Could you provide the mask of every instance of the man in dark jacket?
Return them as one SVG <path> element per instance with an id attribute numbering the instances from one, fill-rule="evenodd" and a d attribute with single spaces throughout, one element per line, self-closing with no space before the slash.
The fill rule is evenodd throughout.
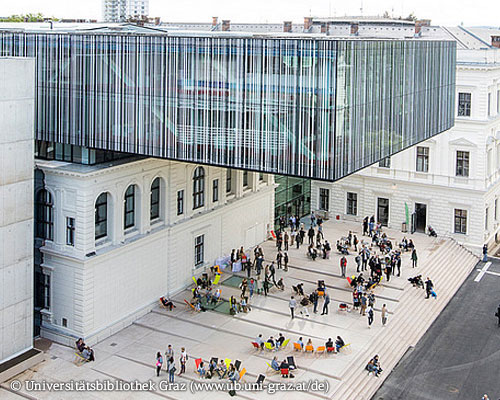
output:
<path id="1" fill-rule="evenodd" d="M 498 320 L 498 325 L 500 328 L 500 306 L 499 304 L 497 311 L 495 315 L 497 316 Z"/>
<path id="2" fill-rule="evenodd" d="M 428 276 L 427 279 L 425 283 L 426 293 L 426 299 L 428 299 L 430 295 L 433 288 L 433 283 Z"/>

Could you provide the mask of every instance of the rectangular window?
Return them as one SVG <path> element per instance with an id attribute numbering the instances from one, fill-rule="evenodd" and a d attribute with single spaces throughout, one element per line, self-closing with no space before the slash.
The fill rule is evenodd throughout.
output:
<path id="1" fill-rule="evenodd" d="M 497 90 L 497 114 L 500 114 L 500 90 Z"/>
<path id="2" fill-rule="evenodd" d="M 182 215 L 184 212 L 184 190 L 181 190 L 177 191 L 177 215 Z"/>
<path id="3" fill-rule="evenodd" d="M 50 310 L 51 304 L 50 298 L 51 282 L 51 276 L 47 274 L 42 273 L 42 285 L 41 289 L 42 293 L 44 309 L 49 310 Z"/>
<path id="4" fill-rule="evenodd" d="M 467 210 L 455 209 L 454 212 L 454 232 L 457 233 L 462 234 L 466 234 L 467 232 Z"/>
<path id="5" fill-rule="evenodd" d="M 428 172 L 429 160 L 429 148 L 427 147 L 418 146 L 417 149 L 416 170 L 418 172 Z"/>
<path id="6" fill-rule="evenodd" d="M 485 211 L 485 228 L 486 232 L 488 230 L 489 222 L 489 208 L 486 208 Z"/>
<path id="7" fill-rule="evenodd" d="M 243 171 L 243 187 L 248 187 L 248 171 Z"/>
<path id="8" fill-rule="evenodd" d="M 218 179 L 214 179 L 213 182 L 213 202 L 217 202 L 219 199 L 219 181 Z"/>
<path id="9" fill-rule="evenodd" d="M 328 211 L 329 209 L 329 189 L 320 188 L 319 191 L 319 209 L 324 211 Z"/>
<path id="10" fill-rule="evenodd" d="M 347 203 L 346 212 L 348 215 L 352 215 L 356 216 L 357 214 L 357 193 L 348 192 L 347 195 Z"/>
<path id="11" fill-rule="evenodd" d="M 204 262 L 204 235 L 200 235 L 195 238 L 195 266 L 199 266 L 203 264 Z"/>
<path id="12" fill-rule="evenodd" d="M 232 173 L 231 169 L 227 169 L 226 172 L 226 193 L 231 193 L 232 189 Z"/>
<path id="13" fill-rule="evenodd" d="M 389 157 L 385 157 L 379 161 L 379 167 L 384 168 L 390 168 L 391 164 L 391 158 Z"/>
<path id="14" fill-rule="evenodd" d="M 496 222 L 498 219 L 498 199 L 495 199 L 494 206 L 494 218 Z"/>
<path id="15" fill-rule="evenodd" d="M 469 152 L 463 151 L 457 151 L 456 162 L 456 176 L 467 177 L 469 176 Z"/>
<path id="16" fill-rule="evenodd" d="M 470 116 L 471 114 L 471 93 L 459 93 L 458 100 L 458 116 Z"/>
<path id="17" fill-rule="evenodd" d="M 264 179 L 264 173 L 259 173 L 259 180 L 261 183 Z"/>
<path id="18" fill-rule="evenodd" d="M 67 216 L 66 221 L 66 244 L 70 246 L 74 246 L 75 242 L 75 219 Z"/>
<path id="19" fill-rule="evenodd" d="M 491 106 L 491 93 L 488 93 L 487 109 L 487 113 L 488 117 L 490 117 L 492 113 Z"/>

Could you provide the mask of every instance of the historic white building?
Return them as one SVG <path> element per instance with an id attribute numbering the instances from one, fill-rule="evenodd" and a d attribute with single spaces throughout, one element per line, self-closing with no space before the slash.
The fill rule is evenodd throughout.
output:
<path id="1" fill-rule="evenodd" d="M 35 80 L 35 60 L 23 58 L 0 58 L 0 240 L 0 364 L 30 350 L 33 346 L 33 165 L 34 88 Z M 3 380 L 2 375 L 4 369 L 0 368 L 0 381 Z"/>
<path id="2" fill-rule="evenodd" d="M 47 237 L 41 250 L 43 256 L 41 267 L 48 285 L 45 306 L 42 310 L 42 336 L 64 343 L 74 342 L 76 337 L 84 337 L 87 342 L 94 343 L 123 328 L 151 309 L 161 296 L 173 294 L 189 285 L 193 276 L 198 276 L 212 266 L 218 257 L 229 254 L 232 248 L 251 247 L 265 240 L 274 220 L 274 179 L 268 175 L 154 159 L 124 160 L 90 166 L 56 161 L 36 161 L 37 166 L 44 174 L 44 188 L 36 192 L 38 223 L 41 227 L 41 236 Z"/>
<path id="3" fill-rule="evenodd" d="M 488 29 L 443 28 L 425 27 L 420 33 L 422 40 L 428 35 L 441 35 L 457 41 L 456 100 L 456 120 L 453 128 L 410 149 L 388 158 L 334 184 L 313 181 L 311 192 L 312 209 L 329 211 L 330 217 L 360 221 L 366 216 L 374 215 L 380 222 L 393 228 L 402 228 L 402 223 L 406 221 L 406 207 L 410 216 L 408 221 L 418 231 L 425 231 L 429 224 L 441 235 L 447 235 L 478 249 L 485 243 L 492 244 L 496 240 L 500 227 L 500 211 L 498 205 L 500 194 L 500 49 L 498 49 L 500 30 Z"/>

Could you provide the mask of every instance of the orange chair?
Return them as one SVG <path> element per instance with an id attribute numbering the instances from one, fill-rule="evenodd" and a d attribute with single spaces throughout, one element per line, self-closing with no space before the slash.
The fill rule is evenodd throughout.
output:
<path id="1" fill-rule="evenodd" d="M 246 373 L 247 372 L 245 368 L 244 368 L 240 371 L 239 375 L 239 379 L 241 382 L 243 378 Z"/>
<path id="2" fill-rule="evenodd" d="M 311 345 L 306 345 L 305 347 L 305 351 L 306 353 L 309 352 L 314 353 L 314 347 Z"/>
<path id="3" fill-rule="evenodd" d="M 324 346 L 319 346 L 318 348 L 317 346 L 316 353 L 318 354 L 322 353 L 323 354 L 325 353 L 326 347 Z"/>
<path id="4" fill-rule="evenodd" d="M 300 344 L 298 343 L 293 343 L 294 347 L 295 352 L 296 351 L 300 351 L 301 353 L 302 349 L 302 348 Z"/>
<path id="5" fill-rule="evenodd" d="M 197 358 L 199 359 L 195 359 L 196 370 L 198 369 L 201 362 L 202 362 L 202 358 Z"/>
<path id="6" fill-rule="evenodd" d="M 318 295 L 319 297 L 323 297 L 325 294 L 325 292 L 323 291 L 318 291 Z"/>

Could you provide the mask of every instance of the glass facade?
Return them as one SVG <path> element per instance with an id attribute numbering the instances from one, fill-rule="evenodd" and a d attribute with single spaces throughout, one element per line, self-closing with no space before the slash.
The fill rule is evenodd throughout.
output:
<path id="1" fill-rule="evenodd" d="M 27 56 L 36 58 L 36 138 L 43 141 L 214 165 L 333 181 L 450 128 L 454 120 L 455 67 L 456 45 L 455 41 L 395 40 L 341 40 L 312 37 L 293 38 L 208 35 L 192 37 L 173 34 L 34 33 L 2 31 L 0 35 L 0 56 Z"/>
<path id="2" fill-rule="evenodd" d="M 276 175 L 275 178 L 275 183 L 279 185 L 275 190 L 275 227 L 278 228 L 280 224 L 280 217 L 285 217 L 285 223 L 288 224 L 288 220 L 291 215 L 302 217 L 311 213 L 311 180 L 302 178 Z"/>

